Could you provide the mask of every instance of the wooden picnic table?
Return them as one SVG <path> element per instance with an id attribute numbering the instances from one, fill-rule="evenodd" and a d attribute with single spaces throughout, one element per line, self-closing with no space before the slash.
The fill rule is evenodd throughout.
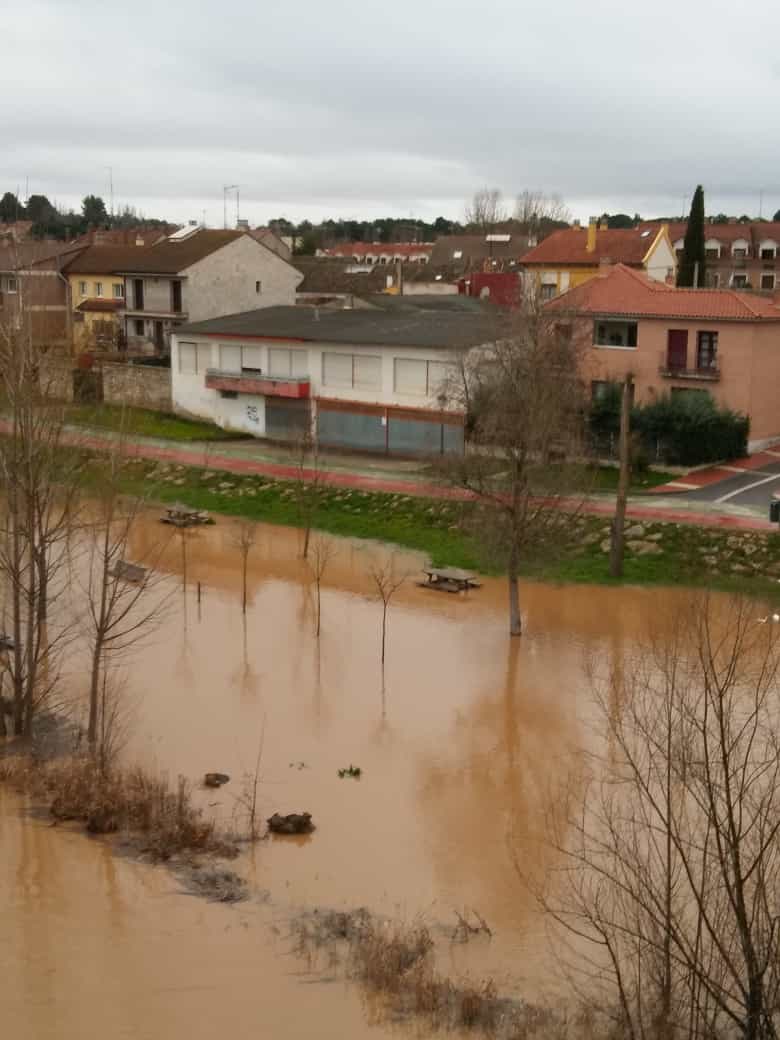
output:
<path id="1" fill-rule="evenodd" d="M 213 524 L 215 520 L 205 511 L 196 509 L 179 504 L 175 504 L 166 508 L 166 515 L 161 518 L 161 522 L 180 527 L 185 527 L 206 524 Z"/>
<path id="2" fill-rule="evenodd" d="M 419 584 L 423 587 L 454 593 L 480 587 L 480 584 L 473 573 L 457 568 L 439 568 L 427 567 L 422 569 L 428 580 Z"/>

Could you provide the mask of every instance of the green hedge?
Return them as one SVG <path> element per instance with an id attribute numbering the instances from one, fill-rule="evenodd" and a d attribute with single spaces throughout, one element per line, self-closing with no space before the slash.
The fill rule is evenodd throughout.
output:
<path id="1" fill-rule="evenodd" d="M 665 395 L 653 403 L 635 406 L 632 412 L 632 431 L 635 440 L 651 461 L 661 461 L 668 464 L 688 466 L 744 456 L 747 452 L 750 420 L 745 416 L 718 405 L 706 390 L 696 392 Z M 619 429 L 621 385 L 611 383 L 591 406 L 589 421 L 595 451 L 615 453 Z"/>

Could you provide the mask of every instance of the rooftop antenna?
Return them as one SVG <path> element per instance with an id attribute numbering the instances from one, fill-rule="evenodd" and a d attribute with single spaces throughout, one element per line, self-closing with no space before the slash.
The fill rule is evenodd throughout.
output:
<path id="1" fill-rule="evenodd" d="M 113 193 L 113 171 L 111 166 L 107 166 L 106 168 L 109 174 L 110 207 L 109 212 L 113 221 L 114 212 Z"/>
<path id="2" fill-rule="evenodd" d="M 759 220 L 763 219 L 763 188 L 759 192 Z"/>
<path id="3" fill-rule="evenodd" d="M 227 201 L 229 193 L 235 191 L 236 193 L 236 209 L 237 215 L 236 224 L 238 221 L 238 208 L 239 202 L 238 200 L 239 184 L 233 184 L 223 186 L 223 217 L 224 229 L 228 229 L 227 214 Z"/>

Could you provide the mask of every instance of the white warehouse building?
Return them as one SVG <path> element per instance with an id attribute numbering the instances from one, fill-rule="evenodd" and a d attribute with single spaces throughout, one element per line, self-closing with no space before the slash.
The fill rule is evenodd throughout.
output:
<path id="1" fill-rule="evenodd" d="M 479 302 L 465 297 L 419 298 L 386 297 L 372 308 L 349 310 L 320 310 L 302 307 L 273 307 L 181 326 L 173 337 L 171 358 L 173 406 L 177 412 L 209 420 L 227 429 L 273 439 L 291 440 L 310 430 L 321 446 L 403 455 L 444 453 L 463 450 L 465 417 L 446 395 L 461 351 L 490 341 L 495 319 Z"/>

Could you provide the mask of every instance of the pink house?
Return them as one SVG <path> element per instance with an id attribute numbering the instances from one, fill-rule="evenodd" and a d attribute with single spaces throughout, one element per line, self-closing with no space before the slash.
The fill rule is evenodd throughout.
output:
<path id="1" fill-rule="evenodd" d="M 629 371 L 634 377 L 637 402 L 648 402 L 658 395 L 707 391 L 720 404 L 748 415 L 751 422 L 749 450 L 753 452 L 780 438 L 780 309 L 771 298 L 729 290 L 677 289 L 621 264 L 603 269 L 598 276 L 552 300 L 546 307 L 573 317 L 585 344 L 585 374 L 595 394 L 606 381 L 622 379 Z"/>

